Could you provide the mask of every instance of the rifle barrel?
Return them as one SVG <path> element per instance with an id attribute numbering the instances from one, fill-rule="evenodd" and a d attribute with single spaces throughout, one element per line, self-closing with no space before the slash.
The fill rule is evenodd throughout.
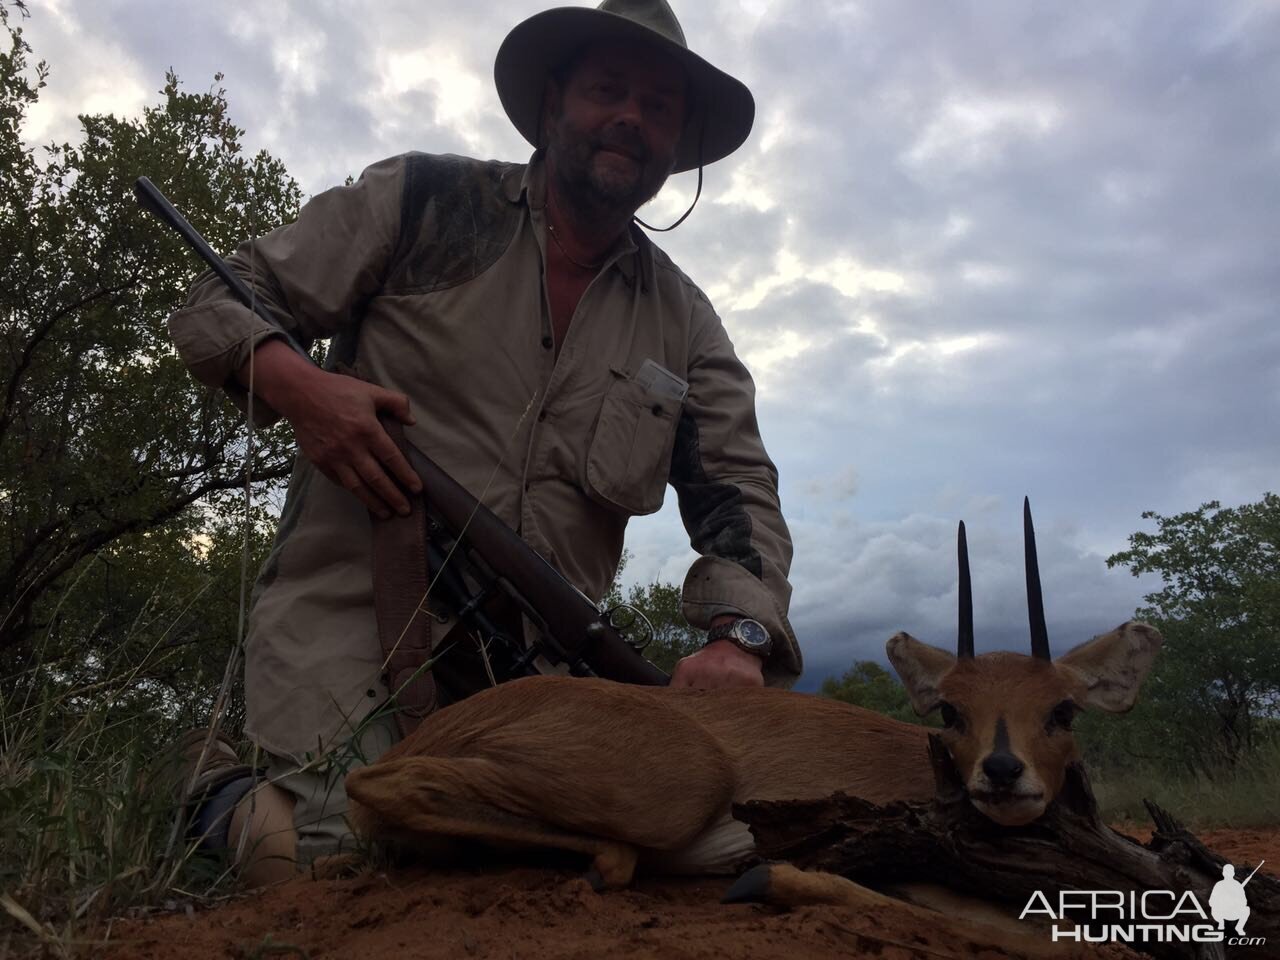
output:
<path id="1" fill-rule="evenodd" d="M 471 541 L 486 562 L 525 596 L 536 595 L 544 600 L 538 607 L 552 634 L 548 639 L 566 654 L 570 663 L 582 659 L 600 676 L 618 681 L 651 685 L 666 685 L 670 677 L 632 648 L 597 608 L 516 533 L 437 464 L 410 444 L 406 444 L 411 464 L 419 474 L 435 505 L 445 517 L 446 526 Z M 280 333 L 294 350 L 314 364 L 314 360 L 257 299 L 239 277 L 145 175 L 136 179 L 134 189 L 139 203 L 179 233 L 240 301 Z"/>
<path id="2" fill-rule="evenodd" d="M 283 328 L 221 257 L 215 252 L 198 232 L 147 177 L 141 176 L 135 181 L 134 192 L 140 205 L 174 229 L 196 252 L 226 285 L 236 299 L 276 329 L 293 349 L 310 362 L 315 363 L 309 354 L 288 331 Z"/>

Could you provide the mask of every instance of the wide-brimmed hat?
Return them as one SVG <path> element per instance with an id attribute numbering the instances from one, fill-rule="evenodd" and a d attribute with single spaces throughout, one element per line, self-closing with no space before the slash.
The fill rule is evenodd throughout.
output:
<path id="1" fill-rule="evenodd" d="M 495 62 L 495 81 L 502 104 L 513 124 L 530 143 L 538 147 L 540 117 L 545 81 L 551 71 L 588 43 L 609 40 L 633 40 L 649 43 L 671 56 L 685 68 L 693 93 L 696 112 L 678 146 L 674 173 L 695 168 L 728 156 L 744 142 L 754 122 L 754 100 L 746 86 L 690 51 L 678 21 L 665 0 L 604 0 L 598 8 L 560 7 L 538 13 L 515 26 L 502 43 Z"/>

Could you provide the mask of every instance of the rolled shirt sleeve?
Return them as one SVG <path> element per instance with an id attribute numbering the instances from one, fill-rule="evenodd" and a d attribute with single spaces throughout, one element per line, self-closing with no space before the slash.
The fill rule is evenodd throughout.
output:
<path id="1" fill-rule="evenodd" d="M 402 207 L 403 158 L 395 157 L 369 167 L 354 184 L 325 191 L 304 204 L 296 221 L 241 245 L 227 262 L 250 288 L 277 323 L 305 345 L 337 333 L 357 320 L 364 302 L 380 289 L 397 241 Z M 237 300 L 211 270 L 205 272 L 193 283 L 186 305 L 169 318 L 169 329 L 180 356 L 199 382 L 224 391 L 241 410 L 247 410 L 248 395 L 235 376 L 259 345 L 280 332 Z M 257 426 L 268 426 L 280 417 L 258 398 L 254 403 Z"/>
<path id="2" fill-rule="evenodd" d="M 781 513 L 777 470 L 764 449 L 756 419 L 754 383 L 737 356 L 722 324 L 706 300 L 699 297 L 694 308 L 693 342 L 688 373 L 689 389 L 677 430 L 670 480 L 677 493 L 681 515 L 693 547 L 701 556 L 690 568 L 683 587 L 683 614 L 691 625 L 705 630 L 713 618 L 723 613 L 749 617 L 765 625 L 775 646 L 763 669 L 767 685 L 790 686 L 802 671 L 802 657 L 787 615 L 791 591 L 788 575 L 792 557 L 792 539 Z"/>

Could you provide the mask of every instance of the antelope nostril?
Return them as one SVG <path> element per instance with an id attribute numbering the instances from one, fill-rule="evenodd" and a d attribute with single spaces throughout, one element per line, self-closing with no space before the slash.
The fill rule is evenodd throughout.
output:
<path id="1" fill-rule="evenodd" d="M 991 753 L 984 760 L 982 766 L 984 773 L 993 783 L 1005 785 L 1011 784 L 1020 776 L 1024 769 L 1024 764 L 1015 756 L 1007 752 Z"/>

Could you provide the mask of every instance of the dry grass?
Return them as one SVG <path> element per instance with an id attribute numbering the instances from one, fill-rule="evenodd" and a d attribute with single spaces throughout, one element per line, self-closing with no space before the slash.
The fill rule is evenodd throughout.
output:
<path id="1" fill-rule="evenodd" d="M 1152 800 L 1194 830 L 1213 827 L 1246 828 L 1274 826 L 1280 823 L 1280 809 L 1275 801 L 1280 795 L 1280 738 L 1257 748 L 1250 757 L 1233 768 L 1224 767 L 1214 776 L 1184 773 L 1174 774 L 1158 766 L 1139 762 L 1123 768 L 1090 769 L 1091 781 L 1104 817 L 1109 822 L 1128 820 L 1141 823 L 1149 820 L 1142 800 Z"/>
<path id="2" fill-rule="evenodd" d="M 0 903 L 0 955 L 40 952 L 71 956 L 74 944 L 107 919 L 134 907 L 215 896 L 228 881 L 224 864 L 194 851 L 174 836 L 174 805 L 170 795 L 149 774 L 162 747 L 173 739 L 177 732 L 151 715 L 120 718 L 111 711 L 109 697 L 96 702 L 47 687 L 31 698 L 6 693 L 0 700 Z"/>
<path id="3" fill-rule="evenodd" d="M 121 712 L 118 684 L 98 682 L 93 689 L 68 690 L 50 681 L 39 687 L 33 681 L 21 689 L 0 691 L 0 956 L 85 956 L 92 937 L 109 928 L 109 918 L 134 910 L 216 902 L 235 890 L 226 862 L 195 851 L 175 835 L 172 793 L 154 774 L 156 756 L 181 733 L 178 723 L 155 711 Z M 1280 794 L 1280 743 L 1276 741 L 1229 777 L 1173 777 L 1139 766 L 1092 772 L 1093 783 L 1107 821 L 1146 819 L 1141 799 L 1152 799 L 1194 828 L 1273 826 L 1280 817 L 1274 798 Z"/>

